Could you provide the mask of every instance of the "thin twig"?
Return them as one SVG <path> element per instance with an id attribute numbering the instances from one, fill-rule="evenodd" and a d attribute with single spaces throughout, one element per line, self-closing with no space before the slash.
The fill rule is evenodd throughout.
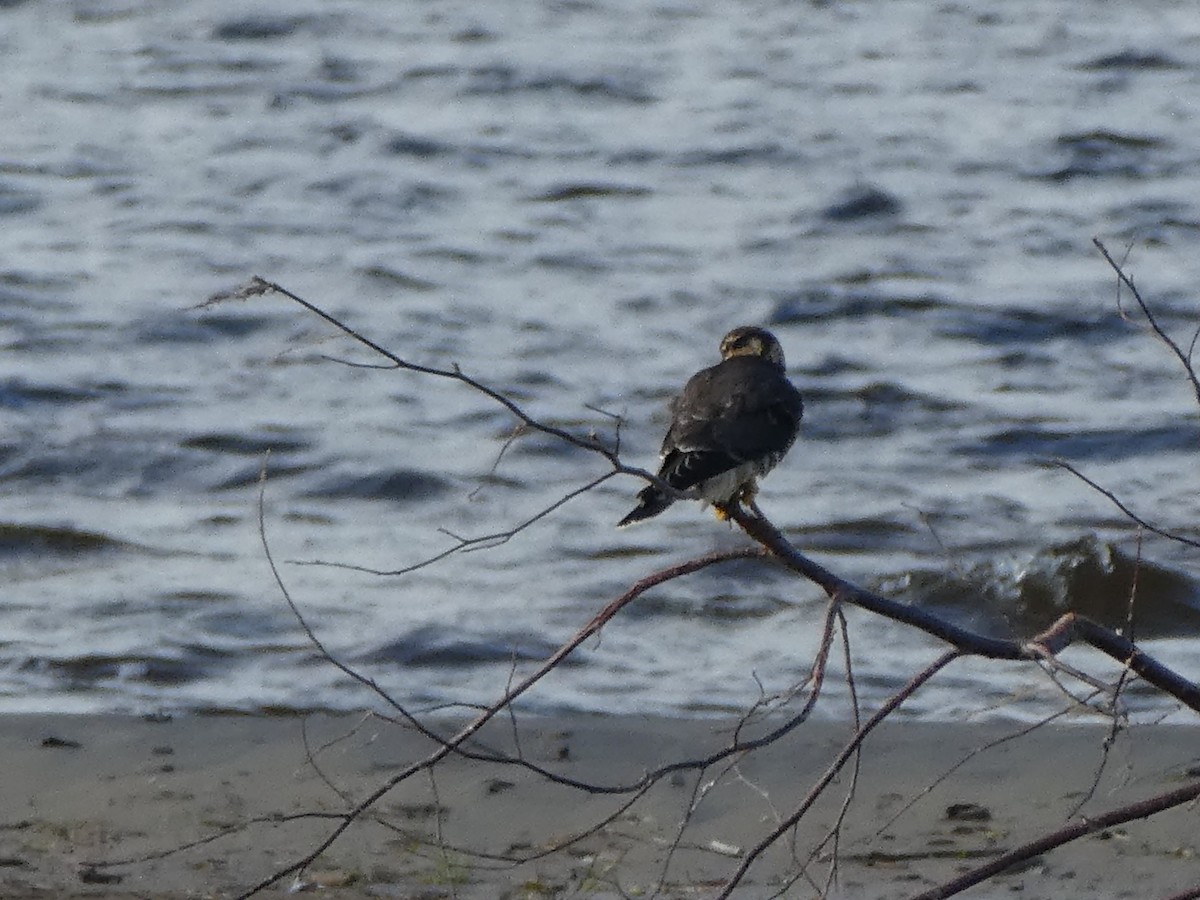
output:
<path id="1" fill-rule="evenodd" d="M 976 757 L 1004 744 L 1029 735 L 1055 720 L 1069 714 L 1072 710 L 1068 708 L 1059 710 L 1035 722 L 1016 731 L 985 743 L 972 749 L 954 764 L 943 772 L 914 795 L 890 818 L 876 829 L 874 837 L 881 836 L 906 813 L 922 800 L 930 795 L 936 787 L 943 783 L 952 775 Z"/>
<path id="2" fill-rule="evenodd" d="M 506 409 L 530 429 L 553 437 L 561 441 L 604 456 L 616 465 L 620 462 L 610 449 L 598 441 L 549 425 L 530 416 L 514 401 L 499 391 L 462 372 L 457 366 L 446 369 L 412 363 L 392 352 L 316 305 L 278 284 L 254 275 L 247 285 L 233 294 L 216 296 L 203 306 L 229 298 L 240 299 L 244 297 L 274 292 L 290 299 L 359 343 L 390 362 L 393 368 L 425 375 L 457 381 L 488 397 Z"/>
<path id="3" fill-rule="evenodd" d="M 427 567 L 457 553 L 492 548 L 502 545 L 533 525 L 551 514 L 573 499 L 594 489 L 618 473 L 610 471 L 568 492 L 512 528 L 468 538 L 455 535 L 444 529 L 438 530 L 457 541 L 454 545 L 445 550 L 412 564 L 393 570 L 382 570 L 361 565 L 321 560 L 291 560 L 292 564 L 304 566 L 318 566 L 342 569 L 383 576 L 399 576 L 408 574 Z"/>
<path id="4" fill-rule="evenodd" d="M 1200 404 L 1200 381 L 1190 359 L 1190 353 L 1185 353 L 1160 325 L 1148 304 L 1144 301 L 1131 276 L 1127 274 L 1121 264 L 1115 261 L 1105 246 L 1099 239 L 1094 237 L 1093 242 L 1117 276 L 1119 284 L 1124 284 L 1130 291 L 1154 333 L 1162 343 L 1166 345 L 1181 363 L 1192 387 L 1198 404 Z"/>
<path id="5" fill-rule="evenodd" d="M 1120 734 L 1124 731 L 1128 718 L 1122 711 L 1120 705 L 1121 693 L 1131 675 L 1127 664 L 1122 670 L 1114 688 L 1110 701 L 1110 723 L 1109 732 L 1102 743 L 1101 758 L 1094 771 L 1092 783 L 1066 817 L 1068 820 L 1075 817 L 1093 798 L 1107 767 L 1111 750 Z M 1139 529 L 1137 536 L 1136 553 L 1132 580 L 1127 603 L 1125 633 L 1130 639 L 1135 639 L 1135 611 L 1139 576 L 1141 569 L 1143 532 Z"/>
<path id="6" fill-rule="evenodd" d="M 854 752 L 849 785 L 835 821 L 828 834 L 818 847 L 818 849 L 832 843 L 830 867 L 826 884 L 826 892 L 835 884 L 839 868 L 840 839 L 845 820 L 854 798 L 861 772 L 862 756 L 861 744 Z M 845 677 L 850 697 L 854 728 L 857 733 L 862 728 L 860 704 L 854 677 L 848 625 L 843 611 L 839 607 L 838 614 L 844 652 Z"/>
<path id="7" fill-rule="evenodd" d="M 1128 518 L 1142 529 L 1183 544 L 1200 549 L 1200 541 L 1188 538 L 1180 534 L 1166 530 L 1154 525 L 1136 514 L 1113 493 L 1086 476 L 1068 462 L 1061 460 L 1049 460 L 1049 464 L 1057 466 L 1067 471 L 1107 498 Z"/>

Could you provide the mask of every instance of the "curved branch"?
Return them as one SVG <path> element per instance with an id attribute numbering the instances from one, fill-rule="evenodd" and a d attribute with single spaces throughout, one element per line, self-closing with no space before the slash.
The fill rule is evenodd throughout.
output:
<path id="1" fill-rule="evenodd" d="M 770 521 L 735 506 L 726 511 L 749 536 L 766 548 L 787 567 L 817 584 L 831 597 L 917 628 L 950 644 L 963 654 L 1008 660 L 1035 660 L 1047 655 L 1055 655 L 1076 641 L 1084 642 L 1121 663 L 1148 682 L 1200 713 L 1200 685 L 1183 677 L 1139 648 L 1134 642 L 1077 613 L 1066 613 L 1040 633 L 1025 640 L 1000 639 L 979 634 L 946 621 L 920 608 L 878 595 L 841 578 L 800 553 Z"/>

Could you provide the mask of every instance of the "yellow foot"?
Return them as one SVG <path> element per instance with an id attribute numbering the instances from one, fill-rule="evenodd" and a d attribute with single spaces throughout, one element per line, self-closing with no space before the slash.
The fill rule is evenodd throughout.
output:
<path id="1" fill-rule="evenodd" d="M 714 514 L 719 521 L 729 521 L 731 514 L 728 508 L 718 504 L 714 504 Z"/>

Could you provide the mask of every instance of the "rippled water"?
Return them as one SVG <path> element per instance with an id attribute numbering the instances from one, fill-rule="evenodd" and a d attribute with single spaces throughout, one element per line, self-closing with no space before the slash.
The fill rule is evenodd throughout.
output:
<path id="1" fill-rule="evenodd" d="M 288 562 L 321 560 L 396 570 L 445 550 L 457 536 L 504 532 L 605 471 L 601 459 L 514 431 L 504 410 L 454 383 L 328 361 L 371 358 L 281 298 L 188 309 L 255 273 L 287 285 L 416 364 L 463 367 L 557 425 L 609 435 L 619 413 L 626 460 L 652 466 L 669 398 L 733 324 L 764 322 L 777 330 L 808 405 L 803 439 L 764 487 L 762 505 L 807 551 L 842 573 L 995 634 L 1027 634 L 1069 607 L 1122 622 L 1133 571 L 1140 571 L 1140 626 L 1153 652 L 1198 677 L 1197 553 L 1148 536 L 1144 544 L 1109 501 L 1045 459 L 1065 458 L 1158 524 L 1196 536 L 1197 406 L 1176 362 L 1117 307 L 1114 277 L 1090 243 L 1097 235 L 1124 258 L 1164 324 L 1186 344 L 1196 324 L 1200 264 L 1200 20 L 1188 2 L 1129 5 L 856 3 L 293 3 L 277 18 L 218 0 L 181 3 L 0 2 L 0 416 L 0 567 L 4 580 L 0 710 L 358 708 L 372 699 L 318 659 L 273 583 L 258 537 L 256 484 L 269 449 L 264 524 L 292 596 L 330 649 L 412 705 L 487 700 L 638 576 L 742 539 L 687 504 L 638 529 L 614 530 L 638 483 L 616 479 L 570 502 L 508 543 L 392 578 Z M 744 562 L 656 589 L 531 695 L 532 707 L 679 712 L 738 709 L 797 680 L 815 645 L 822 603 L 816 589 Z M 910 704 L 918 716 L 1037 715 L 1062 698 L 1035 668 L 964 663 Z M 851 617 L 859 690 L 870 701 L 895 688 L 937 651 L 933 641 L 869 616 Z"/>

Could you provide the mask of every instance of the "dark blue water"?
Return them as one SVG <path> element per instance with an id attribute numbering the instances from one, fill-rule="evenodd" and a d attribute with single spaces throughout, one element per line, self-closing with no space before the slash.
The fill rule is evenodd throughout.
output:
<path id="1" fill-rule="evenodd" d="M 777 331 L 808 406 L 803 438 L 763 487 L 762 506 L 814 556 L 846 575 L 996 634 L 1029 634 L 1069 607 L 1122 622 L 1138 553 L 1137 532 L 1108 500 L 1046 459 L 1065 458 L 1158 524 L 1196 537 L 1197 404 L 1177 364 L 1137 319 L 1120 317 L 1113 275 L 1090 242 L 1097 235 L 1124 260 L 1166 327 L 1186 345 L 1196 327 L 1200 256 L 1200 21 L 1189 3 L 882 4 L 296 3 L 277 16 L 234 3 L 25 2 L 0 4 L 0 570 L 0 710 L 357 708 L 372 700 L 317 657 L 275 586 L 258 539 L 258 477 L 270 450 L 263 521 L 292 596 L 329 648 L 413 705 L 485 701 L 641 575 L 742 539 L 687 504 L 638 529 L 613 530 L 639 484 L 612 479 L 503 544 L 391 578 L 293 562 L 321 560 L 391 570 L 414 565 L 468 537 L 506 531 L 606 471 L 602 460 L 514 430 L 505 410 L 452 382 L 328 361 L 377 361 L 279 297 L 190 309 L 255 274 L 283 283 L 416 364 L 463 368 L 556 425 L 611 437 L 616 413 L 628 462 L 652 467 L 669 398 L 734 324 L 763 322 Z M 657 589 L 530 696 L 533 707 L 685 713 L 738 709 L 801 678 L 817 638 L 822 602 L 814 587 L 743 564 Z M 1154 652 L 1200 677 L 1195 551 L 1146 535 L 1138 618 Z M 919 716 L 1033 716 L 1064 701 L 1038 669 L 965 663 L 911 703 Z M 866 616 L 853 616 L 855 669 L 868 700 L 894 689 L 937 650 L 928 639 Z"/>

